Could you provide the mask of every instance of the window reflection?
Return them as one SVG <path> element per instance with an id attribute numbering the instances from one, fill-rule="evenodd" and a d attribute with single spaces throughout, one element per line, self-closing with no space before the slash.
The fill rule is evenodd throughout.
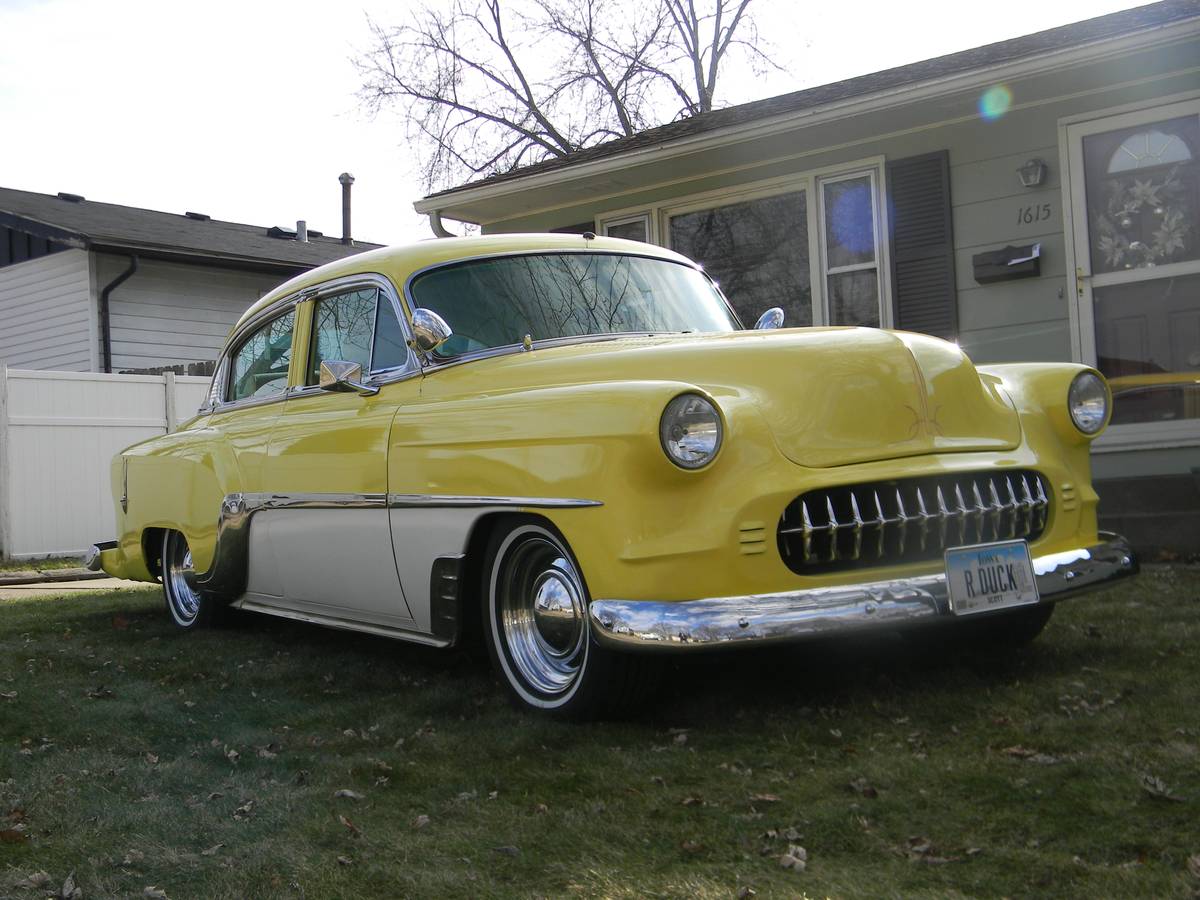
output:
<path id="1" fill-rule="evenodd" d="M 378 289 L 367 288 L 342 294 L 321 298 L 316 301 L 313 318 L 313 339 L 309 363 L 308 384 L 317 384 L 320 362 L 327 360 L 337 360 L 360 364 L 364 373 L 370 370 L 371 345 Z"/>
<path id="2" fill-rule="evenodd" d="M 295 313 L 293 309 L 286 314 L 271 321 L 247 338 L 233 355 L 230 385 L 227 399 L 233 401 L 251 398 L 267 397 L 282 393 L 286 390 L 291 357 L 292 337 Z"/>
<path id="3" fill-rule="evenodd" d="M 536 340 L 597 334 L 637 332 L 718 332 L 734 330 L 736 324 L 724 303 L 702 274 L 683 264 L 651 258 L 598 253 L 559 253 L 515 256 L 472 261 L 436 269 L 418 278 L 411 289 L 417 305 L 439 313 L 455 333 L 437 352 L 446 356 L 520 343 L 526 334 Z"/>
<path id="4" fill-rule="evenodd" d="M 763 312 L 772 307 L 781 307 L 785 313 L 785 328 L 812 324 L 806 197 L 805 192 L 794 192 L 776 196 L 740 202 L 711 209 L 674 215 L 670 220 L 671 248 L 700 262 L 719 285 L 745 323 L 753 324 Z"/>

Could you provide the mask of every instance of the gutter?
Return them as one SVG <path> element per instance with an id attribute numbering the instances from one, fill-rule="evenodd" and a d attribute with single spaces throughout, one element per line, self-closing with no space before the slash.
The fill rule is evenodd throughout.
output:
<path id="1" fill-rule="evenodd" d="M 102 369 L 104 373 L 112 373 L 112 351 L 111 340 L 110 307 L 109 299 L 112 292 L 137 272 L 139 262 L 136 254 L 130 254 L 129 259 L 129 265 L 127 269 L 117 276 L 102 289 L 99 300 L 99 312 L 102 349 Z"/>

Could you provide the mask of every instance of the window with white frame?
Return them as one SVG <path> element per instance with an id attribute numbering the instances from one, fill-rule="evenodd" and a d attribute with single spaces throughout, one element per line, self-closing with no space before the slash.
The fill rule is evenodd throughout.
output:
<path id="1" fill-rule="evenodd" d="M 743 323 L 751 326 L 764 311 L 773 307 L 782 307 L 788 327 L 812 324 L 812 302 L 809 269 L 809 246 L 806 192 L 801 190 L 673 214 L 669 218 L 669 238 L 671 248 L 701 263 L 733 305 Z"/>
<path id="2" fill-rule="evenodd" d="M 633 216 L 626 216 L 605 221 L 601 225 L 603 235 L 616 238 L 645 242 L 651 242 L 650 213 L 641 213 Z"/>
<path id="3" fill-rule="evenodd" d="M 861 325 L 877 327 L 884 321 L 881 311 L 878 193 L 875 170 L 819 178 L 822 259 L 826 291 L 826 322 L 835 325 Z"/>
<path id="4" fill-rule="evenodd" d="M 650 211 L 661 216 L 664 244 L 701 263 L 719 284 L 747 327 L 771 306 L 783 308 L 785 327 L 819 324 L 889 325 L 882 241 L 881 164 L 875 162 L 832 171 L 807 173 L 709 195 L 701 195 Z"/>

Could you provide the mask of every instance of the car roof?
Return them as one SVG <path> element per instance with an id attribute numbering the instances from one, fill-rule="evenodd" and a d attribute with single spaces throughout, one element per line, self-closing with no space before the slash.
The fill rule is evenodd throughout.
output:
<path id="1" fill-rule="evenodd" d="M 365 252 L 315 268 L 285 282 L 249 307 L 239 320 L 235 329 L 282 298 L 336 278 L 376 272 L 389 278 L 401 287 L 413 273 L 430 266 L 492 255 L 546 251 L 598 252 L 635 254 L 695 265 L 691 260 L 670 250 L 643 242 L 596 236 L 588 238 L 578 234 L 539 233 L 535 234 L 500 234 L 471 237 L 437 238 Z"/>

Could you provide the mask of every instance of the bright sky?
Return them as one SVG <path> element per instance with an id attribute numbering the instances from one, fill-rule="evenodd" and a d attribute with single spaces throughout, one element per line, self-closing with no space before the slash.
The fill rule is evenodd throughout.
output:
<path id="1" fill-rule="evenodd" d="M 349 59 L 369 42 L 365 16 L 396 23 L 410 7 L 409 2 L 276 0 L 0 0 L 0 186 L 50 193 L 69 190 L 95 200 L 176 212 L 199 211 L 224 220 L 293 227 L 297 218 L 330 235 L 341 234 L 339 172 L 354 174 L 354 236 L 388 244 L 431 236 L 425 219 L 414 214 L 411 203 L 423 194 L 399 121 L 387 117 L 372 122 L 359 111 L 354 94 L 359 82 Z M 730 103 L 756 99 L 972 47 L 1138 5 L 1128 0 L 1046 0 L 1003 7 L 952 0 L 861 0 L 851 5 L 755 0 L 762 33 L 772 39 L 774 56 L 788 70 L 762 79 L 739 74 L 726 80 L 718 99 Z"/>

